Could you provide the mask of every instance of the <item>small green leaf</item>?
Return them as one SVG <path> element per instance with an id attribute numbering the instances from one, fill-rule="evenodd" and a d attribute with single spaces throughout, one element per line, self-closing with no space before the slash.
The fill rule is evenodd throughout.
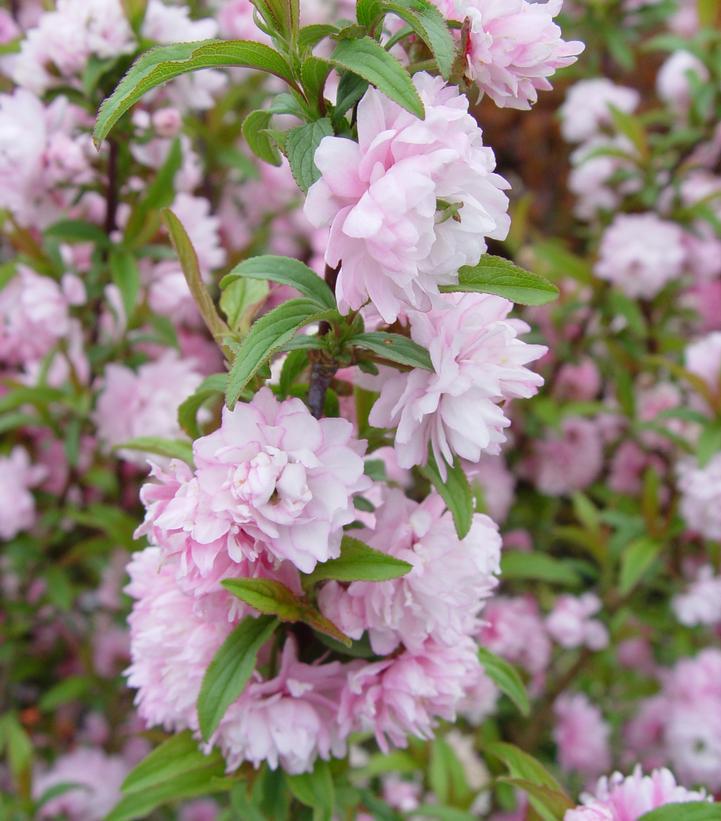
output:
<path id="1" fill-rule="evenodd" d="M 192 439 L 200 437 L 201 433 L 197 423 L 197 414 L 202 405 L 209 399 L 217 395 L 223 395 L 227 387 L 228 373 L 218 373 L 206 377 L 193 394 L 180 405 L 178 411 L 178 420 L 181 427 Z"/>
<path id="2" fill-rule="evenodd" d="M 353 642 L 330 621 L 305 600 L 299 598 L 287 587 L 279 582 L 266 579 L 228 579 L 221 584 L 234 595 L 253 608 L 264 614 L 275 616 L 286 622 L 304 622 L 314 629 L 350 646 Z"/>
<path id="3" fill-rule="evenodd" d="M 621 558 L 620 583 L 620 595 L 626 595 L 633 589 L 652 564 L 660 552 L 662 545 L 650 537 L 644 536 L 629 544 Z"/>
<path id="4" fill-rule="evenodd" d="M 559 293 L 558 288 L 544 277 L 530 272 L 501 257 L 485 254 L 476 266 L 463 266 L 458 271 L 458 284 L 440 286 L 441 292 L 478 292 L 498 295 L 518 304 L 535 306 L 545 304 L 556 299 Z"/>
<path id="5" fill-rule="evenodd" d="M 369 332 L 355 336 L 349 341 L 353 346 L 369 350 L 387 360 L 411 367 L 434 371 L 430 356 L 427 350 L 412 340 L 400 334 L 381 332 Z"/>
<path id="6" fill-rule="evenodd" d="M 423 104 L 409 74 L 399 61 L 391 55 L 378 43 L 369 36 L 358 39 L 343 40 L 338 43 L 331 57 L 331 62 L 336 68 L 350 71 L 367 81 L 396 103 L 421 119 L 425 116 Z"/>
<path id="7" fill-rule="evenodd" d="M 567 810 L 572 809 L 574 805 L 565 794 L 545 785 L 537 784 L 525 779 L 510 777 L 502 777 L 497 780 L 511 785 L 525 792 L 531 796 L 549 812 L 552 818 L 559 820 L 563 818 Z"/>
<path id="8" fill-rule="evenodd" d="M 292 129 L 287 134 L 285 145 L 285 151 L 295 180 L 301 190 L 305 193 L 320 177 L 320 172 L 315 163 L 315 153 L 320 143 L 324 138 L 333 134 L 333 128 L 331 122 L 328 118 L 323 118 Z"/>
<path id="9" fill-rule="evenodd" d="M 318 758 L 312 771 L 295 775 L 285 775 L 288 786 L 296 799 L 306 806 L 319 811 L 319 819 L 330 819 L 335 808 L 335 792 L 333 780 L 328 762 Z"/>
<path id="10" fill-rule="evenodd" d="M 258 319 L 252 326 L 249 332 L 237 350 L 230 374 L 226 396 L 226 401 L 229 407 L 233 407 L 244 388 L 265 362 L 285 346 L 300 329 L 312 323 L 335 315 L 335 311 L 319 309 L 317 303 L 308 299 L 294 299 L 284 303 Z"/>
<path id="11" fill-rule="evenodd" d="M 129 320 L 134 313 L 140 286 L 140 275 L 137 263 L 133 254 L 125 248 L 117 246 L 110 251 L 109 265 L 112 278 L 121 295 L 125 315 Z"/>
<path id="12" fill-rule="evenodd" d="M 356 105 L 364 95 L 367 90 L 369 85 L 368 81 L 351 72 L 343 72 L 340 79 L 336 96 L 336 101 L 333 111 L 332 120 L 336 129 L 340 131 L 343 125 L 346 112 Z"/>
<path id="13" fill-rule="evenodd" d="M 180 262 L 183 273 L 194 300 L 207 327 L 218 345 L 225 350 L 226 342 L 230 336 L 230 330 L 220 317 L 203 281 L 196 252 L 184 226 L 174 213 L 167 208 L 163 213 L 163 217 Z"/>
<path id="14" fill-rule="evenodd" d="M 104 231 L 96 225 L 80 220 L 61 220 L 54 223 L 44 231 L 45 236 L 59 240 L 66 243 L 79 243 L 89 242 L 94 243 L 100 247 L 106 247 L 109 243 L 108 237 Z"/>
<path id="15" fill-rule="evenodd" d="M 514 666 L 504 659 L 494 654 L 486 648 L 480 647 L 478 651 L 479 659 L 490 679 L 498 686 L 500 690 L 512 700 L 524 717 L 529 715 L 530 706 L 526 689 L 520 676 Z"/>
<path id="16" fill-rule="evenodd" d="M 243 336 L 247 333 L 253 321 L 266 302 L 269 292 L 269 287 L 267 281 L 244 278 L 235 278 L 222 291 L 219 302 L 220 307 L 226 317 L 229 326 L 234 333 Z"/>
<path id="17" fill-rule="evenodd" d="M 575 571 L 561 560 L 545 553 L 504 550 L 501 557 L 501 574 L 504 579 L 526 580 L 541 581 L 571 587 L 577 587 L 580 583 L 579 577 Z"/>
<path id="18" fill-rule="evenodd" d="M 328 61 L 312 55 L 304 60 L 301 67 L 301 79 L 309 100 L 314 101 L 319 107 L 324 97 L 324 89 L 326 81 L 332 67 Z"/>
<path id="19" fill-rule="evenodd" d="M 86 695 L 91 688 L 92 680 L 87 676 L 74 675 L 60 681 L 45 692 L 39 701 L 38 706 L 41 711 L 48 712 L 54 711 L 58 707 L 63 704 L 76 700 Z"/>
<path id="20" fill-rule="evenodd" d="M 277 52 L 268 46 L 258 42 L 237 40 L 233 41 L 210 40 L 202 42 L 179 43 L 153 48 L 140 56 L 120 82 L 111 96 L 104 101 L 98 114 L 93 137 L 96 146 L 102 142 L 120 118 L 124 114 L 149 91 L 183 74 L 205 68 L 236 67 L 253 68 L 270 73 L 294 85 L 292 71 L 286 60 Z"/>
<path id="21" fill-rule="evenodd" d="M 444 480 L 433 457 L 429 456 L 428 464 L 420 470 L 433 485 L 445 502 L 452 515 L 458 537 L 463 540 L 470 530 L 474 513 L 473 500 L 473 495 L 467 478 L 458 459 L 453 467 L 446 464 L 447 478 Z"/>
<path id="22" fill-rule="evenodd" d="M 193 453 L 191 443 L 183 440 L 171 440 L 158 437 L 137 437 L 114 447 L 113 450 L 135 450 L 153 454 L 169 458 L 177 458 L 189 464 L 193 465 Z"/>
<path id="23" fill-rule="evenodd" d="M 436 60 L 440 72 L 444 79 L 448 80 L 451 74 L 456 52 L 456 46 L 445 19 L 436 6 L 426 0 L 395 0 L 384 4 L 386 9 L 392 12 L 405 21 L 411 28 L 426 44 Z"/>
<path id="24" fill-rule="evenodd" d="M 333 309 L 336 305 L 335 298 L 331 290 L 321 277 L 299 260 L 288 257 L 269 255 L 263 255 L 246 259 L 234 267 L 221 281 L 221 287 L 225 288 L 230 282 L 239 277 L 255 279 L 268 280 L 293 287 L 304 296 L 316 302 L 319 307 Z"/>
<path id="25" fill-rule="evenodd" d="M 500 760 L 505 764 L 513 778 L 520 779 L 541 787 L 545 787 L 556 793 L 568 802 L 569 807 L 573 806 L 561 786 L 551 774 L 534 758 L 512 744 L 497 742 L 486 745 L 485 751 Z M 546 821 L 558 821 L 558 816 L 548 808 L 546 802 L 529 793 L 529 800 L 536 812 Z"/>
<path id="26" fill-rule="evenodd" d="M 330 579 L 346 582 L 363 580 L 377 582 L 398 578 L 403 576 L 412 570 L 412 565 L 408 563 L 370 547 L 361 541 L 346 535 L 342 540 L 340 557 L 326 562 L 317 564 L 315 569 L 309 578 L 314 582 Z"/>
<path id="27" fill-rule="evenodd" d="M 704 426 L 699 436 L 696 449 L 697 458 L 701 468 L 706 467 L 713 457 L 721 451 L 721 423 L 714 421 Z"/>
<path id="28" fill-rule="evenodd" d="M 638 821 L 721 821 L 721 803 L 699 802 L 670 803 L 648 812 L 639 817 Z"/>
<path id="29" fill-rule="evenodd" d="M 124 234 L 126 242 L 135 245 L 147 238 L 147 233 L 154 232 L 155 222 L 148 219 L 152 212 L 169 207 L 175 198 L 175 178 L 182 165 L 182 152 L 180 139 L 176 138 L 172 143 L 165 160 L 140 201 L 131 212 Z"/>
<path id="30" fill-rule="evenodd" d="M 281 166 L 282 158 L 274 141 L 267 131 L 273 115 L 272 111 L 264 110 L 255 110 L 248 114 L 242 124 L 242 132 L 250 148 L 257 157 L 275 166 Z"/>
<path id="31" fill-rule="evenodd" d="M 231 703 L 236 700 L 243 690 L 254 670 L 258 651 L 270 637 L 278 624 L 277 619 L 265 615 L 259 618 L 247 617 L 234 629 L 219 648 L 204 675 L 197 703 L 199 726 L 204 740 L 209 740 Z"/>

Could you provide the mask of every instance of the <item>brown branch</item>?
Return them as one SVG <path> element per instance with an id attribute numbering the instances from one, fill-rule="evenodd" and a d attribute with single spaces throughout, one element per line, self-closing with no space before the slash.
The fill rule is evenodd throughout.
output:
<path id="1" fill-rule="evenodd" d="M 312 352 L 310 380 L 308 395 L 308 404 L 312 414 L 316 419 L 320 419 L 323 415 L 326 393 L 338 368 L 337 364 L 334 359 L 330 358 L 322 351 Z M 325 273 L 325 281 L 334 293 L 340 268 L 340 263 L 335 269 L 326 264 Z M 318 336 L 325 336 L 331 331 L 331 325 L 324 320 L 319 323 Z"/>

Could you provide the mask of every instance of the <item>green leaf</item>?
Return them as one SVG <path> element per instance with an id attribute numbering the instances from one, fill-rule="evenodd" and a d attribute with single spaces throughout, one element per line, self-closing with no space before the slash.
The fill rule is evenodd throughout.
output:
<path id="1" fill-rule="evenodd" d="M 87 676 L 74 675 L 60 681 L 45 692 L 38 703 L 40 711 L 51 712 L 61 705 L 78 699 L 86 695 L 91 688 L 92 680 Z"/>
<path id="2" fill-rule="evenodd" d="M 633 589 L 652 564 L 660 552 L 662 545 L 650 537 L 644 536 L 629 544 L 621 558 L 620 581 L 620 595 L 626 595 Z"/>
<path id="3" fill-rule="evenodd" d="M 305 600 L 299 598 L 287 587 L 279 582 L 266 579 L 228 579 L 221 584 L 234 595 L 250 606 L 264 614 L 275 616 L 285 622 L 304 622 L 314 629 L 340 641 L 348 646 L 352 644 L 351 640 L 330 621 Z"/>
<path id="4" fill-rule="evenodd" d="M 191 465 L 193 464 L 193 458 L 192 443 L 182 440 L 171 440 L 158 437 L 137 437 L 114 447 L 113 450 L 135 450 L 162 456 L 169 458 L 177 458 Z"/>
<path id="5" fill-rule="evenodd" d="M 646 813 L 639 817 L 638 821 L 719 821 L 721 817 L 721 803 L 700 802 L 670 803 Z"/>
<path id="6" fill-rule="evenodd" d="M 54 223 L 43 231 L 46 237 L 53 238 L 68 243 L 80 243 L 89 242 L 94 243 L 100 247 L 105 247 L 109 244 L 109 240 L 106 234 L 102 229 L 95 225 L 81 220 L 61 220 Z"/>
<path id="7" fill-rule="evenodd" d="M 333 128 L 331 122 L 328 118 L 322 118 L 307 124 L 299 126 L 288 131 L 285 142 L 285 150 L 293 176 L 300 189 L 305 193 L 320 177 L 320 172 L 315 163 L 315 153 L 322 139 L 333 134 Z"/>
<path id="8" fill-rule="evenodd" d="M 229 635 L 216 653 L 204 675 L 197 703 L 199 726 L 204 740 L 209 740 L 231 703 L 236 700 L 243 690 L 254 670 L 258 651 L 270 637 L 278 624 L 277 619 L 267 616 L 261 616 L 260 618 L 246 617 Z"/>
<path id="9" fill-rule="evenodd" d="M 133 254 L 125 248 L 117 246 L 111 249 L 109 260 L 110 271 L 113 281 L 120 291 L 125 314 L 129 321 L 134 312 L 140 287 L 140 275 L 137 263 Z"/>
<path id="10" fill-rule="evenodd" d="M 333 111 L 332 120 L 336 129 L 340 131 L 343 125 L 345 113 L 358 103 L 367 90 L 369 85 L 368 81 L 351 72 L 344 72 L 341 76 L 336 97 L 336 102 Z"/>
<path id="11" fill-rule="evenodd" d="M 387 360 L 411 367 L 434 371 L 430 356 L 427 350 L 407 337 L 400 334 L 381 332 L 369 332 L 355 336 L 349 341 L 353 346 L 369 350 Z"/>
<path id="12" fill-rule="evenodd" d="M 338 31 L 337 26 L 330 24 L 311 24 L 300 29 L 298 41 L 301 49 L 312 49 L 322 40 Z"/>
<path id="13" fill-rule="evenodd" d="M 561 560 L 545 553 L 516 551 L 509 550 L 502 553 L 501 560 L 501 571 L 503 579 L 543 581 L 576 588 L 580 583 L 580 579 L 576 572 Z"/>
<path id="14" fill-rule="evenodd" d="M 289 396 L 293 385 L 303 372 L 307 369 L 309 362 L 307 351 L 300 349 L 289 351 L 282 366 L 278 384 L 280 395 L 284 398 Z"/>
<path id="15" fill-rule="evenodd" d="M 120 118 L 125 113 L 147 92 L 183 74 L 205 68 L 236 67 L 253 68 L 270 73 L 294 85 L 292 71 L 286 60 L 277 52 L 268 46 L 258 42 L 237 40 L 233 41 L 210 40 L 202 42 L 178 43 L 154 48 L 140 55 L 120 82 L 111 96 L 104 101 L 99 111 L 93 136 L 96 146 L 102 142 Z"/>
<path id="16" fill-rule="evenodd" d="M 139 35 L 147 10 L 148 0 L 121 0 L 124 12 L 134 32 Z"/>
<path id="17" fill-rule="evenodd" d="M 648 144 L 645 129 L 640 118 L 630 113 L 624 111 L 612 105 L 609 105 L 611 116 L 614 126 L 619 133 L 627 137 L 638 151 L 640 156 L 645 157 L 648 153 Z"/>
<path id="18" fill-rule="evenodd" d="M 318 758 L 312 771 L 295 775 L 285 775 L 288 786 L 296 799 L 306 806 L 319 811 L 319 817 L 323 819 L 330 819 L 335 808 L 335 790 L 332 775 L 328 762 Z"/>
<path id="19" fill-rule="evenodd" d="M 219 373 L 207 376 L 193 394 L 180 405 L 178 411 L 178 421 L 182 429 L 194 440 L 201 435 L 197 422 L 197 414 L 199 410 L 206 401 L 214 396 L 224 394 L 227 387 L 228 373 Z"/>
<path id="20" fill-rule="evenodd" d="M 500 760 L 505 764 L 513 778 L 521 779 L 535 785 L 548 788 L 568 801 L 568 807 L 573 806 L 561 786 L 551 774 L 535 759 L 512 744 L 497 742 L 486 745 L 485 751 Z M 558 821 L 558 816 L 547 807 L 546 802 L 529 793 L 530 803 L 539 815 L 546 821 Z"/>
<path id="21" fill-rule="evenodd" d="M 713 457 L 721 451 L 721 423 L 714 421 L 705 425 L 701 431 L 698 440 L 696 450 L 697 457 L 700 467 L 706 467 Z"/>
<path id="22" fill-rule="evenodd" d="M 129 821 L 146 817 L 156 808 L 164 804 L 226 789 L 229 785 L 223 778 L 225 766 L 221 754 L 213 749 L 207 756 L 200 749 L 189 731 L 174 736 L 154 750 L 133 769 L 123 783 L 123 797 L 104 821 Z"/>
<path id="23" fill-rule="evenodd" d="M 233 332 L 243 336 L 247 333 L 255 317 L 266 301 L 269 293 L 268 281 L 243 278 L 235 278 L 221 293 L 219 304 L 221 309 L 225 315 L 230 328 Z"/>
<path id="24" fill-rule="evenodd" d="M 516 303 L 524 305 L 543 305 L 558 298 L 559 291 L 555 285 L 540 275 L 529 272 L 504 258 L 485 253 L 476 266 L 463 266 L 458 270 L 458 284 L 440 286 L 441 292 L 478 292 L 498 295 Z"/>
<path id="25" fill-rule="evenodd" d="M 432 804 L 423 804 L 413 811 L 414 817 L 439 819 L 441 821 L 475 821 L 477 815 L 471 813 L 454 807 Z"/>
<path id="26" fill-rule="evenodd" d="M 566 811 L 573 808 L 573 804 L 566 795 L 548 786 L 534 783 L 526 779 L 509 777 L 502 777 L 497 780 L 511 785 L 525 792 L 531 796 L 549 812 L 554 819 L 563 819 Z"/>
<path id="27" fill-rule="evenodd" d="M 479 659 L 490 679 L 498 686 L 500 690 L 512 700 L 523 716 L 529 716 L 530 706 L 526 689 L 520 676 L 514 666 L 504 659 L 496 655 L 484 647 L 480 647 L 478 651 Z"/>
<path id="28" fill-rule="evenodd" d="M 302 328 L 314 322 L 334 316 L 335 312 L 327 309 L 321 310 L 316 302 L 306 299 L 294 299 L 284 303 L 258 319 L 252 326 L 248 334 L 238 348 L 230 374 L 226 396 L 227 405 L 232 408 L 245 387 L 262 365 L 286 344 Z"/>
<path id="29" fill-rule="evenodd" d="M 255 279 L 268 280 L 293 287 L 303 295 L 316 303 L 319 307 L 333 309 L 336 305 L 335 298 L 330 288 L 318 274 L 297 259 L 287 257 L 270 255 L 262 255 L 247 259 L 239 263 L 221 280 L 221 287 L 225 288 L 233 280 L 239 277 Z"/>
<path id="30" fill-rule="evenodd" d="M 428 769 L 428 781 L 434 795 L 441 805 L 462 805 L 467 804 L 472 796 L 467 781 L 465 770 L 452 746 L 444 738 L 438 737 L 431 742 L 430 749 L 430 759 Z"/>
<path id="31" fill-rule="evenodd" d="M 317 564 L 315 569 L 309 577 L 313 582 L 329 579 L 346 582 L 361 580 L 379 582 L 402 577 L 412 570 L 412 565 L 406 562 L 372 548 L 356 539 L 346 535 L 341 542 L 341 557 Z"/>
<path id="32" fill-rule="evenodd" d="M 154 211 L 169 207 L 175 198 L 175 178 L 182 165 L 182 152 L 180 139 L 176 138 L 172 143 L 165 160 L 151 183 L 146 190 L 142 199 L 131 212 L 124 234 L 126 242 L 135 244 L 147 238 L 146 232 L 154 232 L 155 222 L 148 220 L 149 215 Z"/>
<path id="33" fill-rule="evenodd" d="M 421 468 L 421 472 L 433 485 L 445 502 L 452 515 L 458 537 L 463 540 L 470 530 L 474 511 L 473 504 L 473 495 L 467 478 L 458 458 L 454 466 L 446 465 L 447 478 L 444 480 L 433 457 L 429 455 L 428 463 L 425 467 Z"/>
<path id="34" fill-rule="evenodd" d="M 384 4 L 386 9 L 392 12 L 405 21 L 426 44 L 436 60 L 440 72 L 444 79 L 449 80 L 455 58 L 456 48 L 455 43 L 444 17 L 436 7 L 426 0 L 394 0 Z"/>
<path id="35" fill-rule="evenodd" d="M 367 81 L 396 103 L 421 119 L 425 116 L 423 104 L 410 76 L 404 67 L 378 43 L 370 37 L 339 41 L 331 57 L 331 62 L 336 68 L 350 71 Z"/>
<path id="36" fill-rule="evenodd" d="M 171 237 L 172 242 L 178 256 L 183 273 L 194 300 L 207 327 L 217 344 L 225 350 L 225 344 L 230 335 L 230 330 L 220 317 L 203 281 L 196 252 L 184 226 L 171 210 L 165 209 L 163 213 L 163 218 Z"/>
<path id="37" fill-rule="evenodd" d="M 315 102 L 320 109 L 324 97 L 324 90 L 327 79 L 332 67 L 328 61 L 312 55 L 304 60 L 301 67 L 301 77 L 308 99 Z"/>
<path id="38" fill-rule="evenodd" d="M 267 130 L 274 113 L 267 110 L 255 110 L 248 114 L 242 124 L 242 132 L 250 148 L 257 157 L 275 166 L 281 166 L 282 158 L 274 141 Z"/>

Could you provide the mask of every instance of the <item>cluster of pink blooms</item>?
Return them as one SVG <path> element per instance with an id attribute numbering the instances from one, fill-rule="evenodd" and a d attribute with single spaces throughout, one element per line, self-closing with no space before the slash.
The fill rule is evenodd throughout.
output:
<path id="1" fill-rule="evenodd" d="M 594 593 L 586 593 L 578 597 L 564 594 L 558 597 L 551 612 L 546 619 L 546 628 L 553 639 L 563 647 L 569 649 L 584 646 L 595 651 L 605 648 L 608 644 L 608 632 L 605 626 L 597 619 L 591 618 L 601 610 L 601 601 Z"/>
<path id="2" fill-rule="evenodd" d="M 557 699 L 553 706 L 555 721 L 553 737 L 558 749 L 558 762 L 563 770 L 577 772 L 587 778 L 597 777 L 608 770 L 611 764 L 611 757 L 609 743 L 610 728 L 603 718 L 600 710 L 583 694 L 566 692 Z"/>

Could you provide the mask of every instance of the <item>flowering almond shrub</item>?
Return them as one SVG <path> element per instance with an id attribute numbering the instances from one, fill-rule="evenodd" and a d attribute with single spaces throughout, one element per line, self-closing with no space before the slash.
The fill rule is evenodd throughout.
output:
<path id="1" fill-rule="evenodd" d="M 0 10 L 0 716 L 0 817 L 10 819 L 248 821 L 489 818 L 498 821 L 712 821 L 721 815 L 721 603 L 721 5 L 715 0 L 84 0 L 19 0 Z"/>

